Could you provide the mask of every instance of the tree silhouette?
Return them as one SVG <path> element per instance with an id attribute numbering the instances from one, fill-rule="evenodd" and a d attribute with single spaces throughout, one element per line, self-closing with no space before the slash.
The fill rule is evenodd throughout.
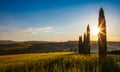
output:
<path id="1" fill-rule="evenodd" d="M 87 27 L 87 31 L 86 42 L 86 54 L 90 54 L 90 30 L 89 23 Z"/>
<path id="2" fill-rule="evenodd" d="M 79 36 L 78 50 L 79 54 L 82 54 L 83 53 L 83 49 L 82 40 L 82 36 Z"/>
<path id="3" fill-rule="evenodd" d="M 107 53 L 107 41 L 106 37 L 107 39 L 106 34 L 106 22 L 103 9 L 101 8 L 100 7 L 99 16 L 98 23 L 98 27 L 100 30 L 98 34 L 98 40 L 99 52 L 99 56 L 102 57 L 106 57 Z M 87 27 L 87 32 L 84 33 L 83 43 L 82 40 L 82 36 L 79 37 L 79 43 L 78 47 L 80 55 L 81 53 L 86 54 L 90 54 L 90 30 L 89 23 Z"/>
<path id="4" fill-rule="evenodd" d="M 100 32 L 98 34 L 98 38 L 99 52 L 99 56 L 104 57 L 106 57 L 107 53 L 107 46 L 106 33 L 106 22 L 103 9 L 101 8 L 100 7 L 99 15 L 98 24 L 99 22 L 98 27 L 100 30 Z"/>
<path id="5" fill-rule="evenodd" d="M 87 42 L 86 37 L 86 33 L 84 33 L 84 37 L 83 44 L 83 53 L 86 54 L 86 50 L 87 44 L 86 46 Z"/>

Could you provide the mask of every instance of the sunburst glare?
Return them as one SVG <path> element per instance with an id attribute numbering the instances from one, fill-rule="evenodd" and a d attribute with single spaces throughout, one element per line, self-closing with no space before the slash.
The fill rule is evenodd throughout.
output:
<path id="1" fill-rule="evenodd" d="M 96 26 L 94 27 L 93 27 L 92 31 L 91 31 L 93 35 L 97 36 L 100 31 L 100 29 Z"/>

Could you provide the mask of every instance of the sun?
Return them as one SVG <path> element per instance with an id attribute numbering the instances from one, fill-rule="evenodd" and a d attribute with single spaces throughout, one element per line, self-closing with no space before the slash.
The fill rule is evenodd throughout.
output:
<path id="1" fill-rule="evenodd" d="M 96 36 L 97 36 L 100 31 L 100 29 L 96 26 L 97 27 L 93 27 L 92 34 Z"/>

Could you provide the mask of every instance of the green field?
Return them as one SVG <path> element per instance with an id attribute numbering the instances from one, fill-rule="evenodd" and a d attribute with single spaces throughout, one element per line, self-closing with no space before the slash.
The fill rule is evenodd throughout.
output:
<path id="1" fill-rule="evenodd" d="M 10 55 L 6 55 L 0 56 L 0 72 L 105 72 L 103 71 L 112 72 L 119 72 L 120 68 L 120 56 L 118 55 L 108 55 L 106 59 L 102 59 L 100 60 L 97 54 L 91 54 L 90 56 L 88 55 L 80 55 L 76 53 L 70 52 L 57 52 L 53 53 L 42 53 L 26 54 L 22 54 Z"/>

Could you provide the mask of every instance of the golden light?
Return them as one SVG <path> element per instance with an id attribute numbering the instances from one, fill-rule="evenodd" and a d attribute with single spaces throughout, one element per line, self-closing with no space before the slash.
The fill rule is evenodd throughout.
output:
<path id="1" fill-rule="evenodd" d="M 92 28 L 94 29 L 91 31 L 93 35 L 97 36 L 100 31 L 100 30 L 97 26 Z"/>

